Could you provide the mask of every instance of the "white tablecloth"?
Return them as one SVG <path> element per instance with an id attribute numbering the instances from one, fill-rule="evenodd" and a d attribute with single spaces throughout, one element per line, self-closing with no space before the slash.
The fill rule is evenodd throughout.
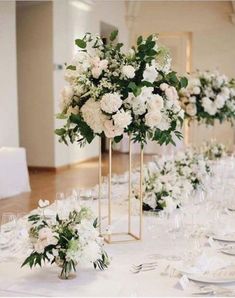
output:
<path id="1" fill-rule="evenodd" d="M 209 232 L 215 229 L 225 229 L 229 227 L 234 229 L 235 225 L 235 212 L 230 212 L 224 209 L 219 209 L 215 202 L 215 197 L 208 197 L 208 201 L 200 204 L 186 207 L 184 212 L 185 216 L 182 230 L 177 233 L 173 233 L 169 232 L 170 221 L 159 216 L 144 216 L 143 240 L 126 243 L 107 245 L 105 248 L 112 259 L 110 267 L 104 271 L 95 271 L 92 266 L 86 267 L 78 266 L 77 275 L 75 279 L 69 280 L 60 280 L 58 276 L 60 272 L 59 268 L 55 266 L 46 266 L 39 268 L 20 267 L 24 259 L 28 254 L 25 249 L 23 252 L 25 254 L 21 260 L 10 258 L 0 261 L 0 296 L 77 296 L 81 297 L 100 296 L 110 297 L 121 296 L 127 296 L 131 297 L 140 296 L 169 296 L 192 296 L 192 292 L 199 292 L 198 284 L 191 282 L 184 291 L 179 284 L 180 275 L 171 275 L 166 269 L 167 267 L 176 268 L 178 261 L 174 258 L 179 256 L 183 262 L 193 252 L 197 251 L 199 247 L 202 252 L 209 256 L 211 255 L 235 265 L 235 257 L 223 254 L 215 247 L 211 246 L 207 236 Z M 147 261 L 154 261 L 150 258 L 150 254 L 159 254 L 162 256 L 156 259 L 158 265 L 155 270 L 143 272 L 135 274 L 130 271 L 132 264 L 140 264 Z M 117 213 L 124 206 L 115 199 L 115 211 L 118 224 L 123 225 L 123 217 Z M 235 290 L 235 283 L 222 286 Z M 94 200 L 93 205 L 94 209 L 98 206 Z M 137 228 L 134 217 L 133 227 Z M 194 221 L 191 220 L 194 213 Z M 216 214 L 217 210 L 221 213 Z"/>
<path id="2" fill-rule="evenodd" d="M 26 153 L 24 148 L 0 148 L 0 199 L 16 195 L 20 193 L 30 191 L 29 177 L 28 172 L 26 160 Z"/>

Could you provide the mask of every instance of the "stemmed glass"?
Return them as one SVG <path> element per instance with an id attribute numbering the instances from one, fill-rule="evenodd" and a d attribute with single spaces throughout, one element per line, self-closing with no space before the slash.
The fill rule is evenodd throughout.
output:
<path id="1" fill-rule="evenodd" d="M 1 220 L 0 235 L 0 250 L 3 252 L 4 249 L 6 254 L 8 250 L 9 256 L 10 256 L 11 253 L 10 252 L 13 252 L 16 242 L 16 226 L 17 228 L 16 221 L 16 216 L 15 214 L 11 212 L 6 212 L 8 213 L 3 213 Z"/>

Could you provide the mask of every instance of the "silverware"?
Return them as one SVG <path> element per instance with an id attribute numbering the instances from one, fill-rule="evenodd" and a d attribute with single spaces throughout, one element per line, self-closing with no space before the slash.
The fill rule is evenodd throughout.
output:
<path id="1" fill-rule="evenodd" d="M 230 297 L 234 296 L 235 293 L 234 290 L 221 287 L 216 286 L 212 287 L 202 286 L 199 288 L 202 289 L 198 292 L 195 292 L 191 294 L 194 296 L 230 296 Z"/>
<path id="2" fill-rule="evenodd" d="M 130 270 L 131 270 L 132 273 L 138 273 L 142 271 L 148 271 L 156 269 L 157 265 L 157 263 L 155 262 L 150 262 L 148 263 L 144 263 L 137 265 L 135 265 L 133 264 Z"/>

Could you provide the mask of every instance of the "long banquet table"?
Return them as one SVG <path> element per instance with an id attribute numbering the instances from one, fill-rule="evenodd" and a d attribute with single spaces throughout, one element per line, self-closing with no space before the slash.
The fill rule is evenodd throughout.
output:
<path id="1" fill-rule="evenodd" d="M 184 217 L 182 228 L 173 233 L 168 231 L 172 220 L 162 216 L 145 214 L 144 219 L 143 239 L 140 241 L 136 241 L 118 244 L 106 245 L 106 249 L 112 260 L 110 267 L 104 271 L 97 271 L 90 267 L 78 266 L 77 275 L 75 279 L 67 280 L 62 280 L 58 278 L 59 270 L 56 266 L 46 266 L 39 268 L 30 269 L 27 267 L 20 268 L 24 256 L 14 258 L 0 259 L 0 296 L 103 296 L 107 297 L 124 296 L 192 296 L 193 292 L 198 292 L 199 288 L 198 283 L 191 281 L 185 289 L 182 288 L 179 282 L 181 275 L 172 268 L 177 268 L 182 260 L 190 257 L 194 253 L 199 255 L 204 254 L 209 257 L 216 256 L 235 266 L 235 257 L 222 254 L 218 249 L 222 244 L 214 241 L 213 246 L 208 240 L 207 234 L 210 230 L 235 226 L 235 213 L 215 204 L 211 196 L 207 201 L 197 205 L 190 206 L 184 210 Z M 130 271 L 132 264 L 139 264 L 147 261 L 156 261 L 158 265 L 155 270 L 148 271 L 135 274 Z M 235 290 L 235 283 L 223 286 Z M 154 260 L 149 257 L 153 254 L 160 255 Z M 122 226 L 124 218 L 118 221 Z M 194 221 L 192 222 L 192 216 L 194 216 Z"/>

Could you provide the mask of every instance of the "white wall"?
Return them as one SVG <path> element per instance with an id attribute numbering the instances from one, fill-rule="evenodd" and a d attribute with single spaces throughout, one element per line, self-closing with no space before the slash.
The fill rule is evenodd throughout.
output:
<path id="1" fill-rule="evenodd" d="M 19 106 L 20 140 L 20 145 L 26 148 L 27 153 L 28 165 L 33 166 L 54 167 L 54 114 L 53 79 L 52 22 L 52 2 L 36 2 L 33 4 L 27 2 L 17 7 L 17 52 L 18 74 Z"/>
<path id="2" fill-rule="evenodd" d="M 154 33 L 163 33 L 167 34 L 176 33 L 190 32 L 192 37 L 192 70 L 200 69 L 201 70 L 214 70 L 217 68 L 230 77 L 235 77 L 235 26 L 230 19 L 230 15 L 233 11 L 231 1 L 141 1 L 141 4 L 138 17 L 136 18 L 133 30 L 131 43 L 133 44 L 138 35 L 148 35 Z M 212 130 L 204 126 L 194 126 L 190 128 L 190 141 L 197 145 L 212 136 L 225 143 L 231 148 L 234 141 L 234 128 L 226 124 L 217 124 Z"/>
<path id="3" fill-rule="evenodd" d="M 19 144 L 18 122 L 17 95 L 16 65 L 16 37 L 15 20 L 16 16 L 15 11 L 15 1 L 0 1 L 0 83 L 1 81 L 0 88 L 0 146 L 10 146 L 17 147 Z"/>
<path id="4" fill-rule="evenodd" d="M 74 40 L 83 36 L 87 32 L 96 33 L 100 34 L 100 22 L 102 21 L 118 28 L 119 30 L 119 39 L 126 44 L 128 43 L 128 32 L 125 20 L 125 1 L 93 1 L 91 5 L 84 4 L 84 2 L 73 0 L 68 1 L 63 0 L 53 2 L 53 40 L 54 50 L 53 54 L 54 58 L 54 64 L 63 64 L 71 59 L 75 51 Z M 98 139 L 95 139 L 92 144 L 88 145 L 84 148 L 80 148 L 75 144 L 68 147 L 58 143 L 58 139 L 55 135 L 55 166 L 62 166 L 70 163 L 74 163 L 89 158 L 93 157 L 98 155 Z M 65 83 L 63 76 L 63 71 L 59 70 L 54 70 L 54 105 L 55 113 L 58 113 L 59 98 L 59 94 Z M 63 122 L 55 120 L 55 127 L 60 127 Z"/>
<path id="5" fill-rule="evenodd" d="M 235 25 L 231 22 L 229 14 L 232 13 L 232 6 L 231 1 L 141 1 L 140 13 L 136 20 L 133 32 L 134 39 L 141 34 L 145 35 L 153 33 L 172 32 L 192 32 L 192 66 L 194 70 L 198 68 L 202 70 L 211 69 L 218 67 L 229 76 L 235 76 L 235 68 L 233 62 L 235 59 Z"/>

